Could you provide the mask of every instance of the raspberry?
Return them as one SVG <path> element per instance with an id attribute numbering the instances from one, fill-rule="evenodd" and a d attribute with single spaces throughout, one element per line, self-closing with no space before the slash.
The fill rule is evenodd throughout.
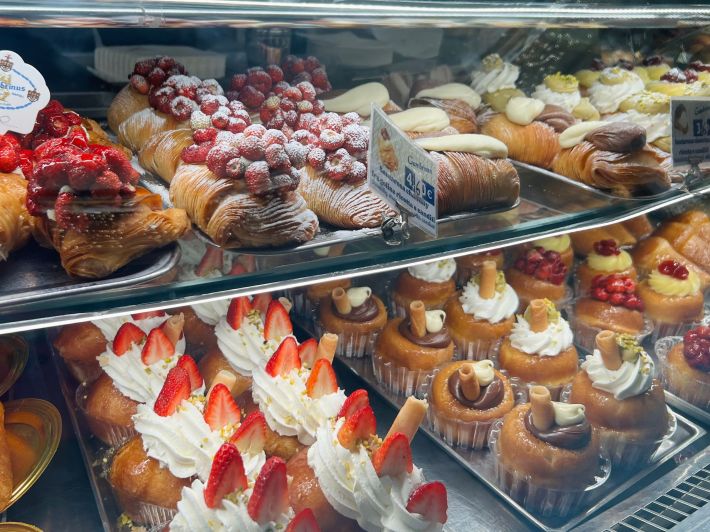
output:
<path id="1" fill-rule="evenodd" d="M 64 192 L 59 194 L 54 206 L 55 210 L 55 218 L 58 226 L 63 229 L 72 229 L 74 226 L 74 218 L 73 209 L 71 208 L 74 198 L 73 194 L 68 192 Z"/>
<path id="2" fill-rule="evenodd" d="M 264 146 L 260 138 L 255 136 L 245 136 L 240 143 L 240 150 L 243 156 L 248 159 L 254 161 L 262 159 L 264 155 Z"/>
<path id="3" fill-rule="evenodd" d="M 124 153 L 114 148 L 110 148 L 103 150 L 103 156 L 109 168 L 119 176 L 121 180 L 134 185 L 138 183 L 140 176 L 131 164 L 130 160 L 126 157 Z"/>
<path id="4" fill-rule="evenodd" d="M 230 118 L 227 114 L 223 113 L 214 113 L 211 118 L 211 122 L 214 127 L 220 129 L 226 129 L 229 123 L 229 118 Z"/>
<path id="5" fill-rule="evenodd" d="M 306 130 L 310 132 L 318 134 L 319 132 L 319 122 L 317 118 L 314 114 L 309 113 L 305 113 L 300 115 L 297 124 L 297 128 L 300 130 Z"/>
<path id="6" fill-rule="evenodd" d="M 294 86 L 293 86 L 286 89 L 283 94 L 283 97 L 296 102 L 303 100 L 303 96 L 300 89 Z"/>
<path id="7" fill-rule="evenodd" d="M 710 372 L 710 327 L 705 326 L 701 326 L 687 332 L 684 336 L 683 343 L 684 344 L 683 351 L 685 358 L 690 366 L 698 370 L 705 372 Z"/>
<path id="8" fill-rule="evenodd" d="M 243 133 L 233 133 L 229 131 L 221 130 L 218 132 L 214 142 L 214 144 L 228 144 L 233 146 L 238 147 L 240 142 L 243 137 Z"/>
<path id="9" fill-rule="evenodd" d="M 607 284 L 607 291 L 614 293 L 620 293 L 622 294 L 626 292 L 626 287 L 624 279 L 618 278 L 612 278 Z"/>
<path id="10" fill-rule="evenodd" d="M 133 73 L 143 76 L 148 76 L 151 71 L 155 68 L 157 61 L 154 59 L 146 59 L 136 62 L 134 68 Z"/>
<path id="11" fill-rule="evenodd" d="M 297 109 L 297 106 L 295 102 L 291 100 L 285 98 L 281 98 L 279 106 L 282 111 L 292 111 Z"/>
<path id="12" fill-rule="evenodd" d="M 260 138 L 265 134 L 267 130 L 263 125 L 259 124 L 254 124 L 247 127 L 244 131 L 244 135 L 247 137 L 254 136 Z"/>
<path id="13" fill-rule="evenodd" d="M 204 98 L 200 104 L 200 110 L 207 115 L 211 115 L 215 113 L 219 108 L 221 104 L 217 97 L 210 96 Z"/>
<path id="14" fill-rule="evenodd" d="M 249 164 L 245 171 L 245 182 L 250 192 L 256 195 L 264 195 L 270 193 L 270 176 L 268 164 L 264 161 L 256 161 Z"/>
<path id="15" fill-rule="evenodd" d="M 52 136 L 56 138 L 65 136 L 68 132 L 70 127 L 68 120 L 64 118 L 64 115 L 57 115 L 49 117 L 45 120 L 45 128 L 48 133 Z"/>
<path id="16" fill-rule="evenodd" d="M 362 162 L 356 161 L 352 164 L 349 180 L 353 182 L 359 182 L 367 178 L 367 167 Z"/>
<path id="17" fill-rule="evenodd" d="M 217 130 L 213 128 L 205 128 L 203 129 L 199 129 L 193 132 L 193 139 L 195 143 L 200 144 L 200 143 L 214 141 L 217 135 Z"/>
<path id="18" fill-rule="evenodd" d="M 226 166 L 229 161 L 240 156 L 240 151 L 235 147 L 223 144 L 217 144 L 208 151 L 206 162 L 207 167 L 217 176 L 222 178 L 227 177 L 226 170 Z"/>
<path id="19" fill-rule="evenodd" d="M 210 94 L 212 95 L 219 96 L 225 100 L 224 103 L 226 106 L 227 101 L 224 97 L 224 91 L 222 87 L 217 80 L 213 79 L 204 79 L 201 83 L 197 91 L 206 91 L 206 94 Z"/>
<path id="20" fill-rule="evenodd" d="M 644 310 L 644 306 L 642 300 L 636 295 L 629 295 L 623 305 L 627 308 L 631 310 L 642 311 Z"/>
<path id="21" fill-rule="evenodd" d="M 251 85 L 247 85 L 239 94 L 239 98 L 248 108 L 255 109 L 261 106 L 265 99 L 264 94 Z"/>
<path id="22" fill-rule="evenodd" d="M 228 161 L 225 170 L 226 176 L 232 179 L 240 179 L 244 178 L 246 169 L 249 165 L 249 161 L 242 157 L 238 158 L 235 158 Z"/>
<path id="23" fill-rule="evenodd" d="M 324 168 L 329 178 L 336 180 L 342 180 L 347 177 L 351 169 L 353 161 L 352 157 L 347 152 L 347 151 L 341 148 L 327 156 Z"/>
<path id="24" fill-rule="evenodd" d="M 243 120 L 239 118 L 230 117 L 228 121 L 227 130 L 233 133 L 240 133 L 244 131 L 247 127 L 247 123 Z"/>
<path id="25" fill-rule="evenodd" d="M 609 298 L 609 302 L 613 305 L 618 306 L 623 304 L 626 300 L 626 295 L 622 293 L 612 293 Z"/>
<path id="26" fill-rule="evenodd" d="M 597 287 L 592 290 L 591 294 L 593 298 L 600 301 L 605 302 L 609 300 L 609 295 L 607 291 L 600 287 Z"/>
<path id="27" fill-rule="evenodd" d="M 239 119 L 243 120 L 246 124 L 251 125 L 251 118 L 249 113 L 245 108 L 235 110 L 231 107 L 229 108 L 232 109 L 232 116 Z M 236 103 L 238 103 L 243 106 L 240 101 Z"/>
<path id="28" fill-rule="evenodd" d="M 13 146 L 9 143 L 3 143 L 0 147 L 0 172 L 9 173 L 16 169 L 20 162 L 20 158 Z"/>
<path id="29" fill-rule="evenodd" d="M 340 116 L 335 113 L 330 112 L 326 113 L 319 117 L 319 121 L 321 129 L 330 129 L 339 132 L 342 130 L 343 125 Z"/>
<path id="30" fill-rule="evenodd" d="M 284 79 L 284 74 L 282 70 L 279 66 L 271 64 L 266 67 L 266 71 L 269 76 L 274 84 L 280 82 Z"/>
<path id="31" fill-rule="evenodd" d="M 312 82 L 312 77 L 310 73 L 304 71 L 298 74 L 293 78 L 292 83 L 295 85 L 302 82 Z"/>
<path id="32" fill-rule="evenodd" d="M 182 121 L 190 119 L 192 113 L 197 107 L 194 101 L 184 96 L 178 96 L 170 103 L 171 113 L 177 120 Z"/>
<path id="33" fill-rule="evenodd" d="M 369 144 L 369 135 L 367 129 L 355 124 L 349 124 L 344 127 L 342 131 L 344 139 L 343 145 L 348 152 L 354 155 L 367 151 Z"/>
<path id="34" fill-rule="evenodd" d="M 330 90 L 330 85 L 328 77 L 324 69 L 322 68 L 316 68 L 311 73 L 312 79 L 312 83 L 314 87 L 325 91 Z"/>
<path id="35" fill-rule="evenodd" d="M 272 144 L 265 149 L 264 154 L 264 158 L 271 169 L 285 171 L 291 169 L 291 163 L 283 145 L 277 144 Z"/>
<path id="36" fill-rule="evenodd" d="M 148 80 L 144 77 L 138 74 L 132 74 L 129 80 L 131 87 L 141 94 L 148 94 L 150 87 Z"/>
<path id="37" fill-rule="evenodd" d="M 151 86 L 160 86 L 167 78 L 166 72 L 162 68 L 154 67 L 147 76 L 147 80 Z"/>
<path id="38" fill-rule="evenodd" d="M 261 93 L 265 94 L 269 92 L 273 84 L 272 80 L 269 74 L 260 67 L 255 67 L 247 70 L 247 84 L 252 86 Z"/>
<path id="39" fill-rule="evenodd" d="M 158 59 L 157 63 L 157 67 L 158 67 L 164 70 L 168 70 L 173 67 L 176 66 L 176 62 L 172 57 L 168 56 L 163 56 Z"/>
<path id="40" fill-rule="evenodd" d="M 82 124 L 82 119 L 77 113 L 69 111 L 63 114 L 64 117 L 70 125 L 78 125 Z"/>
<path id="41" fill-rule="evenodd" d="M 349 125 L 356 124 L 354 125 L 359 125 L 361 121 L 361 116 L 354 112 L 349 112 L 341 117 L 341 121 L 344 128 Z"/>
<path id="42" fill-rule="evenodd" d="M 167 114 L 170 112 L 170 103 L 175 95 L 175 91 L 172 87 L 164 86 L 148 94 L 149 96 L 149 102 L 151 106 L 158 110 Z"/>
<path id="43" fill-rule="evenodd" d="M 259 116 L 261 123 L 265 125 L 267 127 L 272 127 L 267 123 L 272 120 L 272 119 L 276 113 L 276 111 L 269 110 L 262 107 L 259 111 Z"/>
<path id="44" fill-rule="evenodd" d="M 292 128 L 296 126 L 298 122 L 298 117 L 299 119 L 298 113 L 295 111 L 288 111 L 282 114 L 285 122 Z"/>
<path id="45" fill-rule="evenodd" d="M 241 91 L 247 84 L 247 78 L 246 74 L 234 74 L 230 81 L 230 89 L 236 91 Z"/>
<path id="46" fill-rule="evenodd" d="M 120 191 L 122 187 L 122 183 L 119 177 L 114 171 L 106 170 L 99 175 L 94 182 L 91 187 L 92 196 L 99 197 L 111 197 L 119 195 Z"/>
<path id="47" fill-rule="evenodd" d="M 272 88 L 273 93 L 279 96 L 282 96 L 283 94 L 290 86 L 287 82 L 283 81 L 278 81 Z"/>
<path id="48" fill-rule="evenodd" d="M 284 71 L 289 73 L 291 77 L 292 77 L 299 73 L 304 71 L 305 65 L 304 60 L 292 55 L 288 55 L 282 64 L 282 67 Z"/>
<path id="49" fill-rule="evenodd" d="M 306 146 L 294 141 L 290 141 L 285 145 L 285 149 L 288 156 L 291 160 L 291 164 L 296 167 L 300 168 L 304 166 L 306 162 L 307 156 L 309 152 L 309 148 Z"/>
<path id="50" fill-rule="evenodd" d="M 238 100 L 228 100 L 227 106 L 231 111 L 236 112 L 241 110 L 245 110 L 246 108 L 244 104 Z"/>
<path id="51" fill-rule="evenodd" d="M 322 100 L 320 100 L 316 99 L 313 103 L 313 114 L 317 116 L 322 114 L 325 110 L 324 104 Z"/>
<path id="52" fill-rule="evenodd" d="M 190 126 L 192 130 L 204 129 L 212 127 L 211 117 L 198 109 L 193 112 L 190 118 Z"/>
<path id="53" fill-rule="evenodd" d="M 328 151 L 337 150 L 343 146 L 344 140 L 344 135 L 338 131 L 330 129 L 323 129 L 320 134 L 319 138 L 322 148 Z"/>
<path id="54" fill-rule="evenodd" d="M 181 157 L 184 162 L 190 164 L 199 164 L 205 162 L 208 153 L 212 147 L 212 143 L 204 143 L 199 145 L 195 144 L 186 147 L 182 152 Z"/>
<path id="55" fill-rule="evenodd" d="M 315 169 L 319 170 L 323 169 L 325 164 L 326 158 L 326 154 L 324 150 L 320 148 L 314 148 L 308 153 L 307 160 L 308 164 Z"/>
<path id="56" fill-rule="evenodd" d="M 299 130 L 294 132 L 292 136 L 292 140 L 301 144 L 305 146 L 314 146 L 318 141 L 318 137 L 309 131 L 303 130 Z"/>
<path id="57" fill-rule="evenodd" d="M 282 146 L 286 144 L 288 139 L 286 137 L 281 131 L 273 129 L 268 129 L 264 134 L 262 138 L 265 148 L 273 144 L 277 144 Z"/>
<path id="58" fill-rule="evenodd" d="M 313 106 L 311 102 L 306 100 L 304 100 L 297 103 L 296 108 L 298 112 L 299 113 L 311 113 L 313 109 Z"/>
<path id="59" fill-rule="evenodd" d="M 262 109 L 266 109 L 271 111 L 275 111 L 279 109 L 280 99 L 278 96 L 272 95 L 266 99 L 262 105 Z"/>
<path id="60" fill-rule="evenodd" d="M 319 60 L 314 56 L 308 56 L 304 61 L 304 67 L 306 71 L 311 72 L 315 69 L 321 66 L 321 64 Z"/>

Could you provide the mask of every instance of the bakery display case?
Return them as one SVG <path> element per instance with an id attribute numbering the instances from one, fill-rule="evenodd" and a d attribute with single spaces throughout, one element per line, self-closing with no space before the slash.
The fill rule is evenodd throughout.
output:
<path id="1" fill-rule="evenodd" d="M 5 522 L 28 522 L 42 529 L 122 530 L 665 530 L 709 523 L 710 331 L 706 292 L 710 286 L 710 186 L 703 151 L 682 152 L 679 135 L 708 136 L 703 122 L 674 107 L 683 98 L 710 98 L 710 9 L 706 5 L 526 2 L 142 0 L 0 2 L 0 394 L 0 502 Z"/>

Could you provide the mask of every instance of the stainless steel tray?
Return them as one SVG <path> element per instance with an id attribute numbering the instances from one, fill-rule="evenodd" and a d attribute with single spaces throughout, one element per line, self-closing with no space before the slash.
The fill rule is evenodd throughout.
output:
<path id="1" fill-rule="evenodd" d="M 466 470 L 486 485 L 529 521 L 530 524 L 546 531 L 568 530 L 585 520 L 603 507 L 610 504 L 629 488 L 645 478 L 705 434 L 705 430 L 676 412 L 674 412 L 677 419 L 677 429 L 667 442 L 653 456 L 651 464 L 626 478 L 626 474 L 612 471 L 611 477 L 599 492 L 599 497 L 591 507 L 569 518 L 541 518 L 529 512 L 505 493 L 497 486 L 493 463 L 488 450 L 474 451 L 451 447 L 425 425 L 420 429 Z M 354 359 L 339 358 L 338 363 L 347 368 L 362 379 L 376 392 L 395 408 L 401 408 L 405 398 L 396 396 L 390 393 L 375 381 L 370 358 Z"/>

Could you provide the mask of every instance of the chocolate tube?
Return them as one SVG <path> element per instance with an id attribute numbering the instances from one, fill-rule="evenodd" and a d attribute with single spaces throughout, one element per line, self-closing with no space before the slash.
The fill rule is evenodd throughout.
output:
<path id="1" fill-rule="evenodd" d="M 606 368 L 613 371 L 619 369 L 623 362 L 620 352 L 619 347 L 616 342 L 616 334 L 612 331 L 606 330 L 598 333 L 595 340 L 596 346 L 599 350 L 604 364 Z"/>
<path id="2" fill-rule="evenodd" d="M 394 433 L 399 432 L 405 434 L 410 442 L 410 444 L 427 412 L 428 404 L 425 400 L 420 400 L 410 395 L 400 410 L 389 430 L 386 437 Z"/>
<path id="3" fill-rule="evenodd" d="M 410 323 L 411 331 L 415 337 L 420 338 L 424 337 L 427 333 L 426 326 L 426 311 L 423 302 L 418 300 L 410 303 Z"/>
<path id="4" fill-rule="evenodd" d="M 544 301 L 540 299 L 530 301 L 530 329 L 534 332 L 541 332 L 547 329 L 548 325 L 548 316 L 547 307 Z"/>
<path id="5" fill-rule="evenodd" d="M 480 385 L 475 370 L 474 363 L 467 363 L 460 367 L 458 371 L 460 381 L 461 389 L 465 398 L 470 401 L 475 401 L 480 395 Z"/>
<path id="6" fill-rule="evenodd" d="M 529 396 L 531 405 L 532 417 L 533 422 L 536 428 L 541 431 L 548 431 L 554 424 L 554 411 L 549 390 L 545 386 L 532 386 L 529 391 Z"/>
<path id="7" fill-rule="evenodd" d="M 495 289 L 497 273 L 495 261 L 487 260 L 483 262 L 481 269 L 479 292 L 481 297 L 485 299 L 492 299 L 495 295 Z"/>
<path id="8" fill-rule="evenodd" d="M 324 358 L 331 362 L 333 361 L 338 341 L 338 335 L 333 333 L 324 333 L 319 342 L 314 362 L 320 359 Z"/>
<path id="9" fill-rule="evenodd" d="M 352 307 L 345 291 L 342 287 L 336 287 L 332 292 L 332 299 L 339 313 L 343 315 L 346 315 L 350 313 L 352 309 Z"/>

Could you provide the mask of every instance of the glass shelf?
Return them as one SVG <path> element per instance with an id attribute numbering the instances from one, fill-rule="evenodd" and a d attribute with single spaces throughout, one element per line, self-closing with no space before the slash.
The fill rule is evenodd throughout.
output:
<path id="1" fill-rule="evenodd" d="M 194 274 L 194 269 L 209 246 L 199 234 L 179 243 L 183 253 L 180 263 L 147 282 L 72 293 L 59 291 L 59 295 L 28 301 L 29 293 L 12 305 L 0 308 L 0 334 L 157 308 L 167 308 L 308 284 L 339 277 L 353 277 L 388 271 L 445 256 L 458 256 L 521 243 L 539 238 L 613 223 L 699 197 L 710 191 L 710 184 L 698 184 L 688 189 L 674 189 L 657 198 L 641 199 L 612 198 L 604 194 L 565 184 L 544 173 L 519 168 L 521 180 L 521 201 L 517 207 L 506 212 L 474 215 L 439 224 L 439 238 L 433 239 L 413 227 L 408 241 L 398 246 L 389 245 L 381 235 L 363 236 L 357 233 L 337 232 L 346 238 L 336 245 L 318 247 L 308 244 L 305 250 L 294 249 L 248 253 L 225 251 L 223 272 L 230 272 L 230 265 L 240 262 L 247 271 L 234 275 L 215 274 L 201 279 Z"/>
<path id="2" fill-rule="evenodd" d="M 284 27 L 371 27 L 375 26 L 484 27 L 508 27 L 519 26 L 588 28 L 595 27 L 650 28 L 704 26 L 710 21 L 710 7 L 702 4 L 696 5 L 667 3 L 632 6 L 623 3 L 592 2 L 586 5 L 545 2 L 492 2 L 367 0 L 359 2 L 347 1 L 268 1 L 212 0 L 194 1 L 184 0 L 109 1 L 71 0 L 53 2 L 49 0 L 17 0 L 2 2 L 0 25 L 20 27 L 190 27 L 219 25 L 237 27 L 279 26 Z"/>

